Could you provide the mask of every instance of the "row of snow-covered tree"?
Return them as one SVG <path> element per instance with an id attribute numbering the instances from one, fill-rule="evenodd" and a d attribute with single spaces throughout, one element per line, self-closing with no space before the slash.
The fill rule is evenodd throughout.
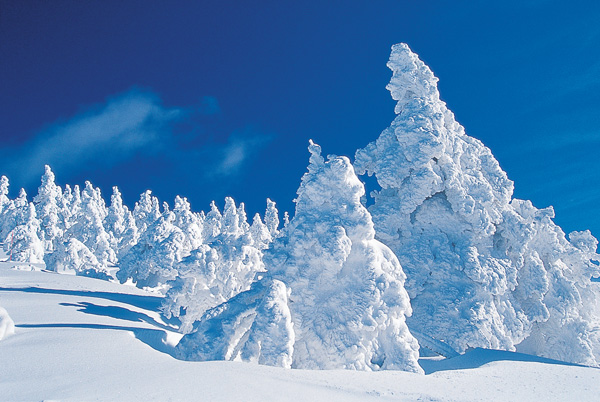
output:
<path id="1" fill-rule="evenodd" d="M 176 196 L 172 210 L 166 202 L 160 207 L 159 200 L 148 191 L 142 194 L 132 211 L 123 202 L 118 188 L 114 187 L 108 208 L 99 190 L 87 181 L 83 190 L 66 185 L 64 190 L 55 183 L 55 175 L 47 165 L 37 194 L 30 203 L 23 188 L 15 200 L 8 198 L 9 182 L 5 175 L 0 178 L 0 235 L 9 260 L 33 263 L 45 263 L 46 269 L 60 273 L 83 275 L 104 279 L 117 279 L 122 282 L 131 281 L 139 287 L 169 289 L 163 308 L 164 314 L 181 318 L 183 331 L 191 330 L 191 323 L 208 308 L 217 305 L 250 286 L 256 272 L 264 270 L 261 253 L 278 233 L 279 216 L 275 203 L 268 199 L 264 221 L 258 213 L 249 224 L 243 203 L 237 206 L 232 198 L 226 197 L 223 213 L 213 201 L 209 213 L 192 211 L 187 199 Z"/>
<path id="2" fill-rule="evenodd" d="M 57 187 L 48 167 L 38 194 L 29 204 L 23 191 L 16 200 L 7 199 L 8 181 L 2 177 L 0 191 L 2 234 L 10 258 L 35 262 L 43 259 L 50 270 L 132 281 L 141 287 L 161 287 L 166 295 L 162 308 L 165 317 L 179 317 L 184 335 L 175 352 L 180 358 L 194 360 L 242 360 L 286 367 L 309 368 L 401 369 L 419 372 L 419 348 L 450 356 L 478 347 L 514 350 L 586 365 L 600 364 L 600 284 L 590 279 L 600 276 L 600 257 L 596 252 L 598 241 L 587 231 L 565 234 L 553 221 L 553 208 L 537 209 L 530 202 L 512 198 L 513 185 L 487 147 L 468 135 L 440 99 L 435 75 L 404 43 L 393 47 L 388 65 L 394 73 L 388 88 L 396 102 L 397 117 L 378 139 L 357 152 L 353 165 L 347 157 L 322 157 L 320 147 L 311 142 L 308 172 L 302 177 L 293 218 L 280 231 L 276 206 L 268 200 L 264 221 L 257 215 L 249 225 L 243 206 L 228 198 L 222 213 L 212 204 L 210 213 L 193 213 L 185 199 L 177 198 L 172 211 L 146 191 L 130 213 L 116 189 L 107 209 L 98 191 L 87 182 L 84 190 Z M 363 204 L 365 189 L 356 173 L 374 175 L 382 189 L 372 192 L 373 204 L 367 209 Z"/>

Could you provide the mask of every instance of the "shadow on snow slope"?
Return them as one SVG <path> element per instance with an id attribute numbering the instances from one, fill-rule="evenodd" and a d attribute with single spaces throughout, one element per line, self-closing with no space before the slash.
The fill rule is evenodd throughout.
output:
<path id="1" fill-rule="evenodd" d="M 35 293 L 57 294 L 61 295 L 76 296 L 105 299 L 118 302 L 153 311 L 157 311 L 161 303 L 163 298 L 158 296 L 144 295 L 135 295 L 124 293 L 117 293 L 97 291 L 74 290 L 56 289 L 33 287 L 24 287 L 20 288 L 12 287 L 0 287 L 0 292 L 9 292 L 14 291 L 18 292 Z"/>
<path id="2" fill-rule="evenodd" d="M 541 357 L 514 352 L 499 350 L 495 350 L 479 348 L 475 348 L 462 355 L 448 359 L 438 360 L 434 360 L 420 359 L 419 363 L 427 375 L 439 371 L 470 369 L 477 368 L 489 363 L 497 361 L 513 361 L 534 362 L 551 364 L 584 367 L 579 365 Z"/>
<path id="3" fill-rule="evenodd" d="M 174 357 L 174 346 L 167 342 L 167 332 L 162 330 L 141 328 L 137 327 L 129 327 L 112 325 L 94 324 L 66 323 L 56 323 L 52 324 L 18 324 L 14 327 L 21 328 L 74 328 L 91 329 L 128 331 L 133 333 L 136 339 L 138 339 L 152 348 L 160 352 L 168 354 Z"/>
<path id="4" fill-rule="evenodd" d="M 145 322 L 154 326 L 167 330 L 172 330 L 174 329 L 158 322 L 153 318 L 144 313 L 133 311 L 123 307 L 115 306 L 102 306 L 87 302 L 79 302 L 77 303 L 58 303 L 63 306 L 67 306 L 78 307 L 78 311 L 88 314 L 111 317 L 117 319 L 135 322 Z"/>
<path id="5" fill-rule="evenodd" d="M 109 330 L 115 330 L 132 332 L 136 338 L 159 352 L 174 356 L 174 342 L 168 338 L 174 328 L 166 326 L 143 312 L 133 311 L 124 307 L 116 306 L 105 306 L 83 301 L 79 301 L 75 303 L 59 303 L 59 305 L 67 307 L 77 307 L 78 311 L 89 314 L 134 322 L 143 322 L 158 328 L 154 329 L 114 325 L 84 323 L 55 323 L 23 324 L 15 323 L 17 328 L 75 328 Z M 151 311 L 158 311 L 162 298 L 157 296 L 135 295 L 124 293 L 117 293 L 96 291 L 54 289 L 31 287 L 16 288 L 12 287 L 0 287 L 0 292 L 18 292 L 61 295 L 103 299 L 125 304 Z"/>

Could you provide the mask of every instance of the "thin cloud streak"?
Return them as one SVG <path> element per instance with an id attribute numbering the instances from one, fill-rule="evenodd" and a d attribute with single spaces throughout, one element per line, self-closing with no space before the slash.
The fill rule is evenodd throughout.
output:
<path id="1" fill-rule="evenodd" d="M 91 164 L 110 167 L 140 152 L 149 153 L 156 152 L 167 141 L 171 134 L 171 126 L 185 116 L 185 110 L 176 108 L 165 108 L 161 103 L 159 97 L 150 92 L 133 90 L 109 99 L 105 104 L 79 114 L 67 121 L 54 123 L 40 132 L 30 141 L 18 147 L 4 150 L 2 169 L 23 183 L 30 183 L 34 180 L 38 180 L 44 164 L 50 164 L 55 170 L 69 171 L 85 164 Z"/>

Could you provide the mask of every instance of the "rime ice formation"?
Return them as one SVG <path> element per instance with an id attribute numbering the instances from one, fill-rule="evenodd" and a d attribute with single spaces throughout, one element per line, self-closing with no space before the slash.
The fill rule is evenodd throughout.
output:
<path id="1" fill-rule="evenodd" d="M 407 275 L 406 285 L 414 313 L 407 323 L 411 329 L 448 344 L 460 352 L 473 347 L 499 348 L 513 350 L 518 343 L 524 343 L 518 348 L 543 356 L 584 364 L 597 364 L 600 360 L 594 311 L 599 299 L 598 285 L 591 282 L 591 277 L 600 275 L 596 250 L 597 241 L 587 232 L 573 232 L 568 241 L 560 228 L 552 222 L 552 208 L 538 210 L 527 201 L 512 199 L 513 185 L 489 150 L 478 140 L 468 136 L 439 96 L 436 76 L 404 43 L 393 47 L 388 66 L 394 74 L 387 88 L 396 102 L 397 117 L 376 141 L 357 151 L 355 165 L 358 174 L 374 174 L 382 190 L 372 192 L 374 203 L 370 208 L 379 240 L 391 247 L 398 257 Z"/>
<path id="2" fill-rule="evenodd" d="M 287 367 L 314 369 L 352 369 L 363 370 L 396 369 L 421 372 L 417 362 L 418 345 L 405 324 L 405 316 L 411 312 L 408 296 L 403 286 L 405 276 L 397 259 L 385 245 L 374 239 L 374 230 L 370 215 L 360 202 L 364 189 L 347 158 L 331 156 L 324 162 L 319 146 L 310 142 L 310 165 L 298 191 L 295 216 L 281 232 L 265 256 L 268 273 L 248 291 L 241 293 L 229 301 L 207 312 L 195 326 L 195 331 L 183 337 L 177 348 L 180 357 L 192 360 L 246 360 Z M 260 340 L 270 340 L 267 345 Z"/>

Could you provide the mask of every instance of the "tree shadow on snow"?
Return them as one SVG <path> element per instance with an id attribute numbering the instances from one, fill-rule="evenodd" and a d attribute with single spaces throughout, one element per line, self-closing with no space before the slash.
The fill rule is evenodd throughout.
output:
<path id="1" fill-rule="evenodd" d="M 173 329 L 156 321 L 155 319 L 141 312 L 133 311 L 123 307 L 117 306 L 104 306 L 98 305 L 88 302 L 78 302 L 76 303 L 59 303 L 59 305 L 77 307 L 79 311 L 88 314 L 111 317 L 112 318 L 136 322 L 145 322 L 159 328 L 167 330 L 171 330 Z"/>
<path id="2" fill-rule="evenodd" d="M 87 329 L 110 330 L 119 330 L 132 332 L 136 338 L 145 344 L 158 351 L 174 357 L 175 346 L 169 343 L 167 337 L 167 332 L 162 330 L 120 326 L 99 324 L 58 323 L 52 324 L 19 324 L 14 326 L 18 328 L 80 328 Z"/>
<path id="3" fill-rule="evenodd" d="M 477 368 L 489 363 L 497 361 L 512 361 L 535 362 L 560 365 L 573 366 L 582 366 L 580 365 L 531 355 L 514 352 L 498 350 L 494 350 L 479 348 L 475 348 L 462 355 L 448 359 L 436 360 L 420 359 L 419 363 L 427 375 L 439 371 L 470 369 Z"/>
<path id="4" fill-rule="evenodd" d="M 14 291 L 30 293 L 40 293 L 55 294 L 71 296 L 76 296 L 96 298 L 106 299 L 123 303 L 153 311 L 157 311 L 164 297 L 145 295 L 134 295 L 123 293 L 118 293 L 94 291 L 51 289 L 35 287 L 11 288 L 13 287 L 0 287 L 0 291 Z"/>

